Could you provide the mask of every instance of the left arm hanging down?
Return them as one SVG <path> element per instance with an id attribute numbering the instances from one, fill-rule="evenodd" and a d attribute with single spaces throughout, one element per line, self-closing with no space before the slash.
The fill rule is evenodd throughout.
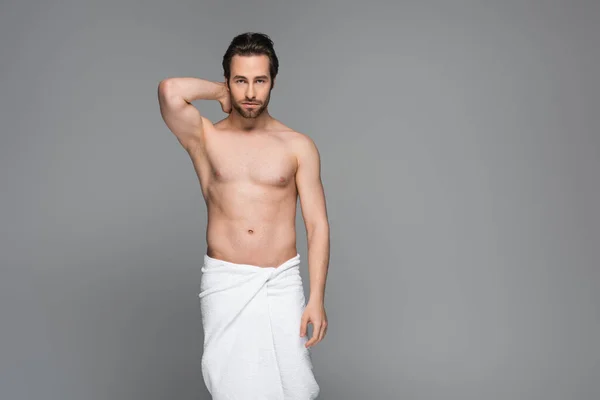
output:
<path id="1" fill-rule="evenodd" d="M 312 338 L 306 343 L 307 347 L 315 345 L 324 338 L 328 324 L 324 304 L 326 282 L 329 264 L 330 248 L 330 231 L 326 208 L 326 202 L 321 177 L 320 155 L 314 141 L 307 136 L 301 135 L 298 140 L 295 147 L 298 163 L 298 168 L 296 174 L 296 183 L 301 205 L 302 214 L 306 229 L 308 248 L 308 259 L 310 282 L 310 295 L 302 319 L 300 336 L 306 335 L 307 325 L 310 321 L 313 326 Z"/>

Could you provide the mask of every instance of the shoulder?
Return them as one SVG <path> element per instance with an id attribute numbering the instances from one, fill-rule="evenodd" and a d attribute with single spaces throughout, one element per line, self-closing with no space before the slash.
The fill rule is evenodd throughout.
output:
<path id="1" fill-rule="evenodd" d="M 207 127 L 208 127 L 213 131 L 223 129 L 225 129 L 227 124 L 227 118 L 219 120 L 220 121 L 214 122 L 213 122 L 205 118 L 202 120 L 205 121 Z"/>
<path id="2" fill-rule="evenodd" d="M 313 139 L 309 135 L 290 128 L 284 126 L 282 129 L 278 129 L 276 135 L 279 139 L 283 141 L 290 150 L 295 153 L 315 149 L 316 151 L 316 145 Z"/>
<path id="3" fill-rule="evenodd" d="M 289 150 L 294 156 L 296 159 L 298 166 L 304 163 L 308 163 L 319 162 L 319 153 L 315 141 L 307 134 L 293 130 L 282 132 L 282 134 Z"/>
<path id="4" fill-rule="evenodd" d="M 316 147 L 316 146 L 313 140 L 310 136 L 306 134 L 289 127 L 278 121 L 277 120 L 276 130 L 277 136 L 289 145 L 292 150 L 302 149 L 308 147 Z"/>
<path id="5" fill-rule="evenodd" d="M 223 131 L 227 131 L 229 126 L 228 127 L 227 119 L 223 119 L 219 121 L 214 122 L 205 117 L 202 117 L 204 135 L 203 140 L 207 143 L 212 143 L 215 139 L 218 134 Z"/>
<path id="6" fill-rule="evenodd" d="M 308 135 L 304 133 L 294 131 L 289 134 L 289 141 L 293 148 L 299 151 L 316 151 L 317 147 L 315 141 Z"/>

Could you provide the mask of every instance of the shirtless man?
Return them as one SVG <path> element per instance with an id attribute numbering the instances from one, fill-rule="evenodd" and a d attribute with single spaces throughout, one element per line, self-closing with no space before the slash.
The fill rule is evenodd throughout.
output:
<path id="1" fill-rule="evenodd" d="M 206 235 L 208 256 L 229 262 L 269 267 L 275 267 L 296 255 L 296 205 L 299 198 L 307 235 L 310 284 L 310 295 L 301 319 L 299 336 L 307 335 L 307 323 L 313 326 L 312 336 L 305 347 L 314 346 L 324 338 L 328 324 L 324 304 L 325 285 L 329 261 L 329 229 L 324 192 L 320 175 L 320 157 L 314 142 L 307 136 L 289 128 L 271 116 L 267 108 L 278 69 L 277 57 L 267 36 L 259 33 L 245 33 L 234 38 L 223 59 L 224 82 L 213 82 L 193 77 L 175 77 L 165 79 L 159 83 L 158 94 L 161 114 L 167 126 L 190 156 L 197 174 L 207 207 L 208 219 Z M 219 101 L 222 109 L 228 116 L 215 124 L 200 114 L 191 102 L 199 99 Z"/>

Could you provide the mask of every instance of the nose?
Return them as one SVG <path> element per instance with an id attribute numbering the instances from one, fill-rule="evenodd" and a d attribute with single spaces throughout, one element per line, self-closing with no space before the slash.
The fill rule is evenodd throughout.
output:
<path id="1" fill-rule="evenodd" d="M 247 99 L 254 100 L 255 95 L 255 91 L 252 83 L 250 83 L 247 87 L 246 95 Z"/>

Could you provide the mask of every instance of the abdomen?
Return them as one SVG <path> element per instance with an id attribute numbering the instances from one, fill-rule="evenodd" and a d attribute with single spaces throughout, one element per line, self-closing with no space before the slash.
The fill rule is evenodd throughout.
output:
<path id="1" fill-rule="evenodd" d="M 239 183 L 232 185 L 214 185 L 209 192 L 207 203 L 208 216 L 207 237 L 207 253 L 211 257 L 228 261 L 263 266 L 275 266 L 297 254 L 295 222 L 296 216 L 296 193 L 295 188 L 266 187 L 258 185 Z"/>

